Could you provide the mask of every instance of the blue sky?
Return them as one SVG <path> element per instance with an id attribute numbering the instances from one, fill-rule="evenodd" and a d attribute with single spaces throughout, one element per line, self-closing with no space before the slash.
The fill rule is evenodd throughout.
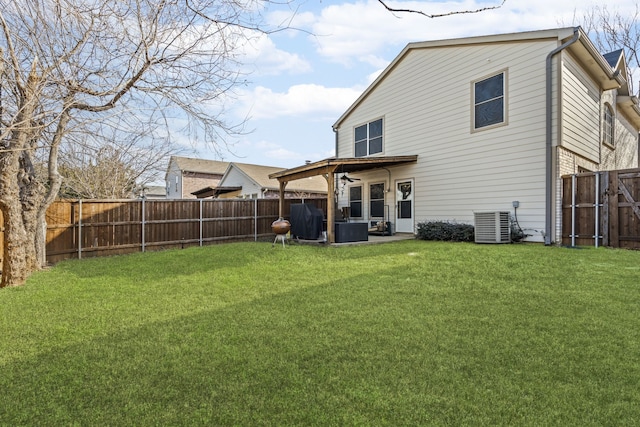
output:
<path id="1" fill-rule="evenodd" d="M 391 14 L 375 0 L 342 2 L 321 0 L 308 0 L 291 4 L 297 8 L 295 15 L 288 6 L 266 11 L 264 18 L 271 24 L 291 21 L 291 27 L 300 28 L 256 37 L 245 47 L 241 59 L 248 74 L 248 85 L 237 88 L 237 98 L 228 105 L 227 119 L 233 122 L 248 117 L 247 128 L 253 131 L 238 138 L 228 138 L 229 149 L 220 156 L 206 147 L 199 147 L 196 156 L 209 159 L 251 163 L 289 168 L 304 164 L 305 160 L 315 161 L 333 156 L 335 141 L 332 125 L 359 95 L 408 43 L 412 42 L 572 26 L 580 22 L 583 13 L 598 3 L 581 0 L 507 0 L 501 8 L 476 14 L 458 15 L 431 19 L 415 14 Z M 454 1 L 388 2 L 396 7 L 419 9 L 429 14 L 499 5 L 502 0 L 472 1 Z M 618 0 L 609 10 L 635 11 L 635 1 Z"/>

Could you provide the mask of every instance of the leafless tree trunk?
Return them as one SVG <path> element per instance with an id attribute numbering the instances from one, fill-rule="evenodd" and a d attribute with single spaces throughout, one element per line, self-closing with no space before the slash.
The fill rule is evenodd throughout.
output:
<path id="1" fill-rule="evenodd" d="M 29 75 L 24 82 L 21 78 L 16 78 L 15 92 L 17 103 L 15 118 L 4 142 L 4 148 L 0 153 L 0 208 L 3 212 L 5 229 L 5 240 L 2 282 L 7 285 L 21 284 L 37 266 L 35 247 L 29 240 L 34 231 L 34 212 L 35 204 L 28 196 L 37 196 L 31 174 L 29 158 L 33 142 L 39 135 L 39 127 L 34 124 L 41 89 L 40 80 L 36 74 L 37 63 L 34 59 Z M 5 63 L 3 69 L 7 68 Z"/>
<path id="2" fill-rule="evenodd" d="M 151 128 L 150 124 L 162 120 L 169 127 L 166 117 L 172 114 L 184 115 L 206 140 L 220 148 L 220 134 L 237 130 L 222 119 L 221 100 L 228 96 L 238 78 L 233 57 L 235 48 L 261 29 L 253 20 L 254 12 L 262 1 L 245 0 L 230 2 L 215 0 L 123 0 L 118 2 L 62 0 L 0 0 L 0 191 L 0 205 L 5 219 L 5 251 L 1 286 L 20 285 L 30 273 L 45 264 L 46 210 L 58 194 L 62 181 L 57 165 L 62 145 L 78 143 L 83 135 L 100 128 L 96 123 L 109 123 L 109 118 L 128 116 L 132 127 Z"/>

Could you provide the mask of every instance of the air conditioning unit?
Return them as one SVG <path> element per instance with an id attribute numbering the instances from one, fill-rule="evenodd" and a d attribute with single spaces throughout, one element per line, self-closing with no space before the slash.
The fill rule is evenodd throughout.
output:
<path id="1" fill-rule="evenodd" d="M 510 236 L 509 211 L 497 211 L 495 212 L 474 212 L 475 240 L 476 243 L 510 243 L 511 239 Z"/>

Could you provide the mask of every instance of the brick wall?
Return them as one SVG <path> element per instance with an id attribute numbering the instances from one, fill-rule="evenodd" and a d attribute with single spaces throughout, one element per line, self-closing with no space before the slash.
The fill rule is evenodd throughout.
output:
<path id="1" fill-rule="evenodd" d="M 197 197 L 191 193 L 206 187 L 216 187 L 223 175 L 192 172 L 184 172 L 182 179 L 182 198 L 189 199 L 194 199 Z"/>

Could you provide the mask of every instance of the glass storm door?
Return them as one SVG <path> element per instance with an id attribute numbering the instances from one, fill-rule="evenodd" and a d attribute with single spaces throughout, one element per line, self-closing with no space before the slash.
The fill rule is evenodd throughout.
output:
<path id="1" fill-rule="evenodd" d="M 414 233 L 413 204 L 414 195 L 413 180 L 396 181 L 396 220 L 395 231 L 402 233 Z"/>

